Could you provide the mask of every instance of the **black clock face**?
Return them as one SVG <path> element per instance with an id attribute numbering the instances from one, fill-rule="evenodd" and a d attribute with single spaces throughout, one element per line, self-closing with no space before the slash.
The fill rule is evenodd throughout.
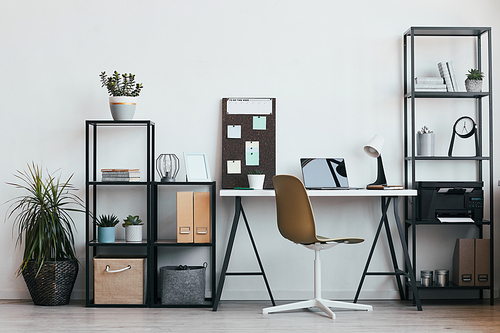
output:
<path id="1" fill-rule="evenodd" d="M 467 138 L 473 135 L 475 130 L 475 123 L 472 118 L 471 118 L 467 116 L 463 116 L 457 120 L 454 126 L 454 130 L 457 135 L 463 138 Z"/>

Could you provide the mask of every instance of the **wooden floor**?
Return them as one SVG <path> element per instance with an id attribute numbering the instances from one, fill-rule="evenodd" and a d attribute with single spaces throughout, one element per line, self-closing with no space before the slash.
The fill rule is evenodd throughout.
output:
<path id="1" fill-rule="evenodd" d="M 444 302 L 429 301 L 423 303 L 424 311 L 420 312 L 407 301 L 376 301 L 360 302 L 374 306 L 372 312 L 342 310 L 335 311 L 338 317 L 332 321 L 321 312 L 313 310 L 302 310 L 276 314 L 262 315 L 261 308 L 269 306 L 269 302 L 261 301 L 222 301 L 217 312 L 208 309 L 126 308 L 86 308 L 82 302 L 75 301 L 66 306 L 48 307 L 36 306 L 30 301 L 0 300 L 0 332 L 201 332 L 205 333 L 216 332 L 410 332 L 500 332 L 500 305 L 490 306 L 487 300 Z"/>

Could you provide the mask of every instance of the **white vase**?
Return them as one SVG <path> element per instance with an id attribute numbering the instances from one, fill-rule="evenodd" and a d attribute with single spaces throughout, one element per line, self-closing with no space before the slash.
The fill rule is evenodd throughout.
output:
<path id="1" fill-rule="evenodd" d="M 417 156 L 434 156 L 434 150 L 435 144 L 434 133 L 417 133 Z"/>
<path id="2" fill-rule="evenodd" d="M 142 225 L 130 225 L 125 227 L 125 236 L 126 242 L 142 242 Z"/>
<path id="3" fill-rule="evenodd" d="M 111 113 L 114 120 L 131 120 L 133 119 L 136 107 L 137 97 L 121 96 L 110 96 L 109 99 Z"/>
<path id="4" fill-rule="evenodd" d="M 265 174 L 250 174 L 246 175 L 248 176 L 249 187 L 255 189 L 255 190 L 259 190 L 263 189 L 263 185 L 265 177 Z"/>

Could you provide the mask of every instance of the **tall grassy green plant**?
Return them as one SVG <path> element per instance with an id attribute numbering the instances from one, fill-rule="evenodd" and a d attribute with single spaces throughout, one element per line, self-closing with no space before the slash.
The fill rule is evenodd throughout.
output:
<path id="1" fill-rule="evenodd" d="M 25 191 L 25 194 L 11 200 L 10 212 L 8 218 L 15 215 L 13 228 L 18 232 L 16 247 L 22 245 L 24 239 L 24 248 L 23 261 L 16 274 L 21 275 L 29 260 L 33 259 L 37 264 L 37 275 L 45 261 L 50 260 L 76 259 L 75 254 L 73 228 L 75 224 L 69 212 L 85 212 L 82 200 L 75 194 L 70 191 L 77 190 L 69 183 L 73 175 L 63 182 L 52 174 L 44 176 L 41 168 L 33 163 L 26 171 L 18 171 L 15 175 L 21 182 L 8 184 Z"/>

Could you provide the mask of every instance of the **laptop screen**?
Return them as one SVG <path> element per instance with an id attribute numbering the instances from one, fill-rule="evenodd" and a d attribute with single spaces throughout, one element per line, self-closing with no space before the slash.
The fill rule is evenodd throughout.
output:
<path id="1" fill-rule="evenodd" d="M 317 189 L 340 188 L 347 188 L 349 187 L 345 163 L 343 158 L 301 158 L 301 166 L 304 183 L 306 189 Z"/>

